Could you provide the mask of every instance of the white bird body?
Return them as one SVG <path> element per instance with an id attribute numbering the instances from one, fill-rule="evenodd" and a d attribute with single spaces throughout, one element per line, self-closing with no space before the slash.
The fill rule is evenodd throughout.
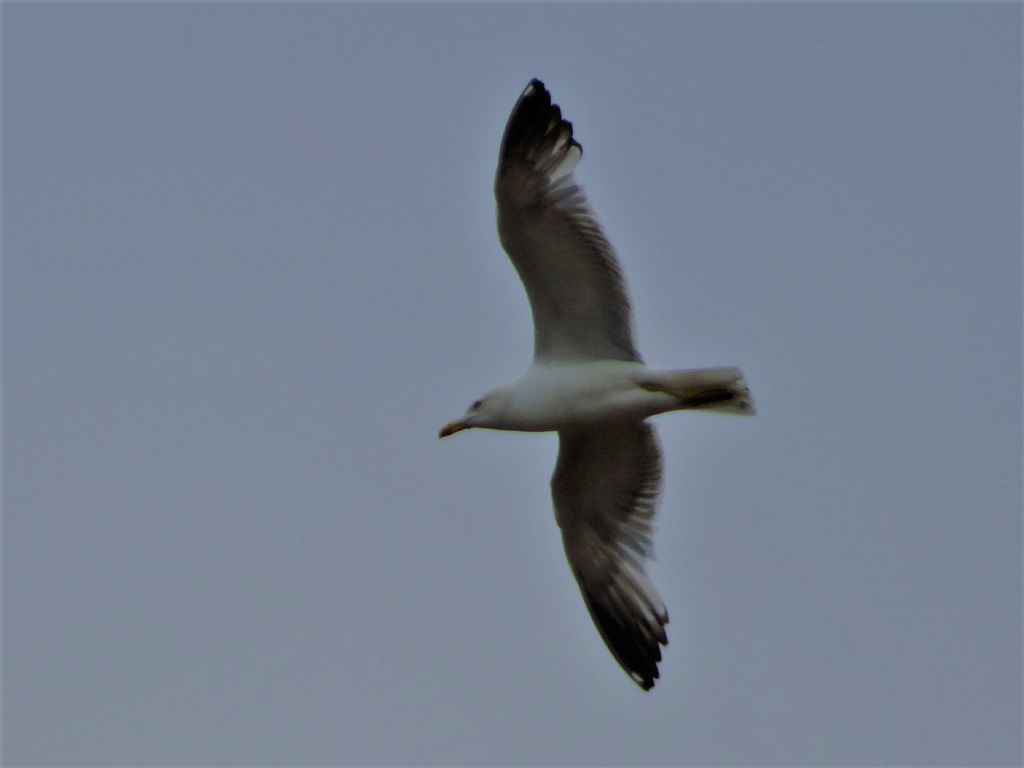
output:
<path id="1" fill-rule="evenodd" d="M 555 431 L 585 423 L 624 420 L 641 420 L 669 408 L 673 398 L 664 394 L 640 389 L 636 381 L 647 369 L 643 364 L 630 361 L 603 360 L 578 362 L 534 362 L 516 382 L 499 390 L 505 397 L 505 409 L 498 421 L 492 422 L 491 428 L 534 432 Z"/>
<path id="2" fill-rule="evenodd" d="M 742 374 L 736 367 L 653 372 L 644 365 L 636 348 L 630 302 L 618 261 L 572 174 L 583 150 L 541 81 L 533 79 L 514 106 L 503 136 L 495 185 L 499 238 L 527 291 L 534 323 L 534 361 L 521 378 L 477 400 L 463 417 L 441 428 L 441 438 L 474 427 L 531 432 L 558 431 L 560 450 L 551 485 L 555 513 L 567 559 L 596 626 L 616 660 L 637 684 L 648 691 L 659 676 L 660 646 L 667 645 L 668 612 L 643 570 L 643 560 L 650 552 L 653 520 L 661 484 L 662 460 L 655 429 L 646 419 L 669 410 L 702 409 L 744 414 L 754 412 Z"/>
<path id="3" fill-rule="evenodd" d="M 698 407 L 723 409 L 721 404 L 695 405 L 685 400 L 685 387 L 695 388 L 694 395 L 705 392 L 714 385 L 729 386 L 742 381 L 742 375 L 734 368 L 687 371 L 652 371 L 643 364 L 635 361 L 597 360 L 578 362 L 535 361 L 519 379 L 494 391 L 489 397 L 498 399 L 485 426 L 491 429 L 530 432 L 558 431 L 579 426 L 641 421 L 664 412 Z M 729 411 L 737 410 L 733 393 L 729 392 Z M 678 387 L 678 392 L 667 391 L 673 386 Z"/>

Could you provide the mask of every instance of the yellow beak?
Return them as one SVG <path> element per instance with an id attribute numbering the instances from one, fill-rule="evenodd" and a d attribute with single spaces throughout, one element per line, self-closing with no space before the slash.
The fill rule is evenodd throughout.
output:
<path id="1" fill-rule="evenodd" d="M 465 419 L 459 419 L 448 424 L 441 428 L 439 435 L 440 439 L 470 428 Z"/>

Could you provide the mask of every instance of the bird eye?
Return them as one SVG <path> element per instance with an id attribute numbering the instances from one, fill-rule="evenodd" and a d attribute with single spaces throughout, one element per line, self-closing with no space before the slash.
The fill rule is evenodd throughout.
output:
<path id="1" fill-rule="evenodd" d="M 482 403 L 482 400 L 477 400 L 472 404 L 471 409 L 472 410 L 477 410 L 481 407 Z"/>

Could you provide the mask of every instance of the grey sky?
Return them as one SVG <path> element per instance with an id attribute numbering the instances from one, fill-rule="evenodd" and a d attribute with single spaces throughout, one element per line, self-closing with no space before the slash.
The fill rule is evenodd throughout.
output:
<path id="1" fill-rule="evenodd" d="M 5 764 L 607 763 L 612 764 L 1020 764 L 1021 750 L 1021 6 L 1016 4 L 536 5 L 163 4 L 3 5 L 3 756 Z M 504 118 L 530 77 L 543 78 L 585 147 L 579 176 L 628 273 L 644 357 L 658 367 L 742 366 L 760 411 L 754 420 L 686 413 L 659 418 L 667 471 L 651 574 L 672 615 L 661 683 L 646 696 L 619 670 L 592 626 L 564 560 L 547 493 L 556 439 L 475 431 L 439 444 L 436 430 L 489 387 L 516 376 L 529 360 L 533 333 L 523 290 L 496 241 L 491 183 Z"/>

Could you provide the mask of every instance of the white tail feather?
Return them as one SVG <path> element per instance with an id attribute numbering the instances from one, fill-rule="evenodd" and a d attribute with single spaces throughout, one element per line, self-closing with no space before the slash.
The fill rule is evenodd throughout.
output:
<path id="1" fill-rule="evenodd" d="M 680 409 L 698 409 L 747 415 L 754 414 L 754 409 L 750 394 L 741 371 L 733 366 L 712 368 L 670 371 L 656 371 L 647 373 L 639 384 L 646 389 L 672 395 L 680 400 Z"/>

